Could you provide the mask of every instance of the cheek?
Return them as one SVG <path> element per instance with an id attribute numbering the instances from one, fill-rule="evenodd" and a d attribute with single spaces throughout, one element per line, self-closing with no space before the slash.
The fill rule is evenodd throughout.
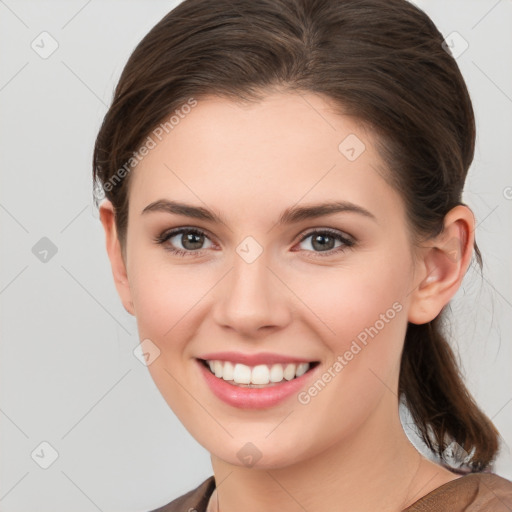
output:
<path id="1" fill-rule="evenodd" d="M 349 422 L 355 424 L 373 408 L 388 389 L 394 389 L 398 378 L 401 353 L 407 325 L 407 298 L 409 282 L 408 266 L 410 262 L 406 254 L 390 256 L 382 252 L 380 256 L 372 255 L 373 263 L 324 271 L 324 276 L 320 272 L 315 279 L 302 276 L 297 284 L 297 293 L 314 314 L 313 322 L 317 331 L 322 333 L 321 341 L 329 353 L 327 364 L 328 374 L 324 373 L 316 389 L 305 390 L 304 402 L 311 398 L 320 409 L 336 402 L 337 407 L 332 410 L 334 423 L 339 422 L 349 428 Z M 350 417 L 345 416 L 347 410 L 352 411 Z"/>
<path id="2" fill-rule="evenodd" d="M 161 259 L 157 261 L 141 254 L 135 253 L 132 258 L 132 265 L 133 271 L 130 277 L 130 286 L 140 335 L 157 341 L 162 344 L 165 340 L 176 339 L 176 332 L 182 328 L 182 324 L 186 323 L 186 316 L 204 293 L 200 288 L 200 279 L 190 279 L 190 273 L 178 265 L 171 266 Z"/>
<path id="3" fill-rule="evenodd" d="M 386 397 L 392 400 L 390 393 L 396 396 L 402 347 L 407 325 L 406 307 L 399 286 L 384 273 L 380 281 L 385 287 L 363 285 L 360 279 L 354 284 L 348 279 L 337 287 L 338 292 L 315 303 L 316 312 L 336 333 L 325 334 L 322 341 L 330 353 L 324 371 L 315 382 L 300 395 L 299 403 L 304 404 L 304 411 L 329 411 L 329 416 L 315 426 L 311 424 L 311 431 L 316 435 L 325 435 L 328 431 L 335 437 L 341 432 L 345 435 L 351 435 L 379 405 Z M 319 289 L 311 289 L 311 300 L 319 293 Z"/>
<path id="4" fill-rule="evenodd" d="M 394 265 L 381 263 L 389 258 L 382 257 L 380 265 L 377 261 L 371 264 L 333 268 L 317 268 L 314 274 L 299 273 L 289 274 L 289 282 L 293 282 L 293 290 L 312 313 L 308 315 L 321 331 L 324 339 L 331 349 L 338 353 L 347 350 L 352 340 L 358 337 L 362 340 L 369 336 L 368 331 L 375 333 L 375 328 L 386 337 L 396 338 L 393 331 L 394 324 L 402 324 L 404 320 L 398 312 L 406 309 L 408 286 L 407 259 L 395 260 Z"/>
<path id="5" fill-rule="evenodd" d="M 211 292 L 226 270 L 217 272 L 206 264 L 190 265 L 172 263 L 165 256 L 151 257 L 141 251 L 132 257 L 133 273 L 130 279 L 130 286 L 136 314 L 139 336 L 141 340 L 148 338 L 161 350 L 158 362 L 176 374 L 181 374 L 192 354 L 193 345 L 192 341 L 198 338 L 198 332 L 211 303 Z"/>

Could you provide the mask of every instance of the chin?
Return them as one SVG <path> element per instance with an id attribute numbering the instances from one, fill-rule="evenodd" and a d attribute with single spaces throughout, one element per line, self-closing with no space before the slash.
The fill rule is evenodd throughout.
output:
<path id="1" fill-rule="evenodd" d="M 237 436 L 222 444 L 218 443 L 214 445 L 209 437 L 207 443 L 203 445 L 213 457 L 220 459 L 226 463 L 242 468 L 263 469 L 268 470 L 284 468 L 308 459 L 314 450 L 314 446 L 305 446 L 304 438 L 295 438 L 283 430 L 284 435 L 276 436 L 274 440 L 268 438 L 268 429 L 264 434 L 241 436 Z M 300 446 L 300 452 L 296 448 Z"/>

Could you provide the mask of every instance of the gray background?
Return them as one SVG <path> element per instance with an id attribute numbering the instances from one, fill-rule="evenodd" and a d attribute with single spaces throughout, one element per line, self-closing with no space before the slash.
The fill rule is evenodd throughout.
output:
<path id="1" fill-rule="evenodd" d="M 31 1 L 0 0 L 0 131 L 1 150 L 0 225 L 1 229 L 0 260 L 1 353 L 0 358 L 0 512 L 147 511 L 193 488 L 212 473 L 208 453 L 190 437 L 164 401 L 146 369 L 132 353 L 138 342 L 135 319 L 124 310 L 114 287 L 102 228 L 92 201 L 91 160 L 94 140 L 123 66 L 136 44 L 178 1 Z M 451 41 L 458 52 L 464 40 L 470 45 L 457 59 L 473 98 L 478 127 L 477 148 L 464 196 L 477 218 L 476 238 L 485 257 L 484 279 L 471 269 L 452 303 L 452 328 L 469 389 L 500 430 L 504 444 L 495 472 L 512 480 L 512 340 L 512 170 L 512 1 L 428 0 L 415 3 L 427 11 L 441 31 Z M 52 448 L 40 443 L 47 442 L 59 455 L 46 470 L 40 466 L 51 462 Z M 59 47 L 45 59 L 54 39 Z"/>

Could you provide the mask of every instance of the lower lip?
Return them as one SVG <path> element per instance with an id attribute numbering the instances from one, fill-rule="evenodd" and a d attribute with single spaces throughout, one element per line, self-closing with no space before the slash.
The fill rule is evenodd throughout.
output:
<path id="1" fill-rule="evenodd" d="M 285 380 L 278 384 L 262 388 L 252 388 L 237 386 L 229 383 L 221 378 L 216 377 L 201 361 L 196 360 L 205 379 L 212 392 L 220 399 L 231 406 L 248 409 L 262 409 L 274 406 L 300 391 L 304 386 L 306 382 L 318 367 L 318 365 L 301 376 L 288 381 Z"/>

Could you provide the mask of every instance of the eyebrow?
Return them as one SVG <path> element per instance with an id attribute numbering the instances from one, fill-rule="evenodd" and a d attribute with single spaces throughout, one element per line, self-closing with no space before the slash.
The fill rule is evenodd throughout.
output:
<path id="1" fill-rule="evenodd" d="M 343 212 L 350 212 L 362 215 L 376 221 L 376 217 L 368 210 L 360 206 L 348 201 L 337 201 L 335 202 L 327 202 L 304 206 L 297 206 L 291 207 L 285 210 L 280 217 L 277 223 L 279 225 L 296 223 L 304 220 L 311 219 L 331 214 Z M 212 222 L 226 224 L 222 217 L 205 208 L 169 200 L 165 199 L 160 199 L 149 204 L 142 210 L 141 215 L 151 212 L 164 212 Z"/>

